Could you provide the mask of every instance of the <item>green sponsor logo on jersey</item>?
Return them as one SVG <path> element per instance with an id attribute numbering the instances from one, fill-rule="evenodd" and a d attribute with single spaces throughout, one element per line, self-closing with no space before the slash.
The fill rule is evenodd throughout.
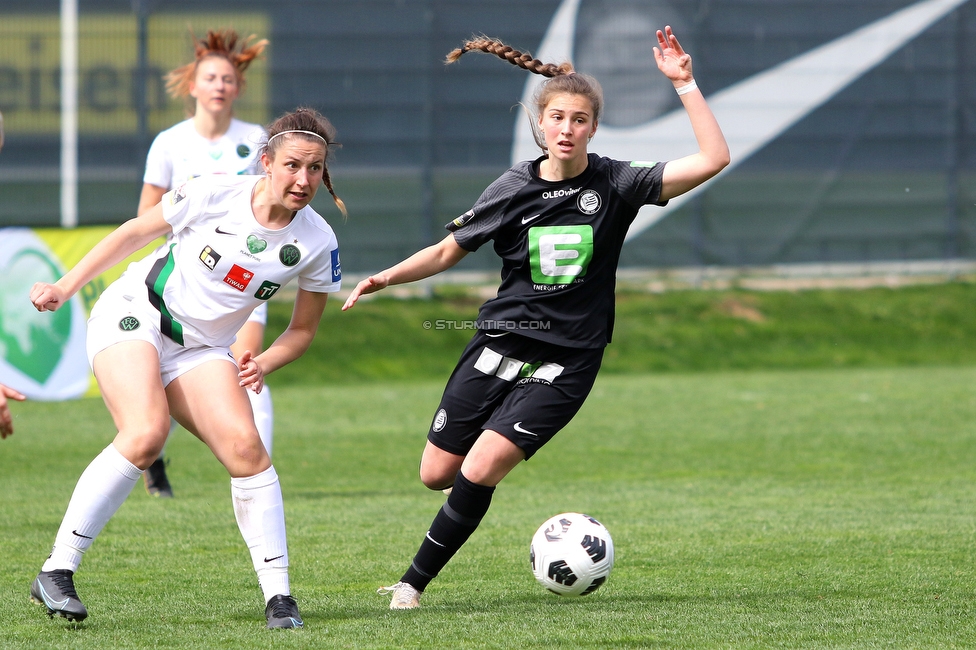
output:
<path id="1" fill-rule="evenodd" d="M 248 249 L 253 255 L 261 252 L 267 248 L 267 241 L 256 236 L 257 235 L 249 234 L 246 241 Z"/>
<path id="2" fill-rule="evenodd" d="M 262 300 L 268 300 L 280 289 L 281 285 L 270 281 L 264 281 L 257 290 L 254 295 L 255 298 Z"/>
<path id="3" fill-rule="evenodd" d="M 528 234 L 531 275 L 533 283 L 553 285 L 571 283 L 577 278 L 585 275 L 593 253 L 593 231 L 591 225 L 577 226 L 542 226 L 530 228 Z"/>

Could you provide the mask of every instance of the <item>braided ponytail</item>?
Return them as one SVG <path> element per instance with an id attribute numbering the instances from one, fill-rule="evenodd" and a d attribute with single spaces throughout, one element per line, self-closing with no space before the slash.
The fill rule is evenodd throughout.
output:
<path id="1" fill-rule="evenodd" d="M 555 95 L 562 94 L 579 95 L 585 97 L 590 101 L 593 110 L 594 124 L 598 122 L 602 114 L 603 104 L 603 92 L 598 82 L 591 76 L 575 72 L 571 63 L 567 62 L 560 64 L 545 63 L 498 40 L 484 36 L 466 40 L 462 46 L 451 51 L 446 58 L 446 64 L 454 63 L 465 53 L 475 50 L 494 55 L 532 73 L 547 77 L 539 86 L 533 97 L 533 103 L 536 113 L 534 117 L 527 108 L 534 140 L 543 152 L 547 152 L 545 141 L 537 126 L 538 118 Z"/>
<path id="2" fill-rule="evenodd" d="M 466 52 L 476 50 L 495 55 L 511 63 L 529 71 L 550 78 L 574 72 L 572 64 L 568 62 L 558 65 L 543 62 L 526 53 L 521 52 L 496 39 L 483 36 L 465 42 L 463 46 L 454 50 L 447 55 L 446 64 L 454 63 Z"/>

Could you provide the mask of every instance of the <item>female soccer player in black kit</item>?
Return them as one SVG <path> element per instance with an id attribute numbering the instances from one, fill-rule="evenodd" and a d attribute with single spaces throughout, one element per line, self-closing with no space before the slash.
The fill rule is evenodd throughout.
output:
<path id="1" fill-rule="evenodd" d="M 379 591 L 392 594 L 391 609 L 418 608 L 421 593 L 471 535 L 487 511 L 496 485 L 521 461 L 530 457 L 574 417 L 593 385 L 613 328 L 615 274 L 624 238 L 639 209 L 646 204 L 661 205 L 718 174 L 731 160 L 723 133 L 693 79 L 691 59 L 667 26 L 654 49 L 657 66 L 673 83 L 689 116 L 700 151 L 669 162 L 622 162 L 587 153 L 587 145 L 597 129 L 603 103 L 601 89 L 593 78 L 574 72 L 571 64 L 545 64 L 490 38 L 473 39 L 447 57 L 449 64 L 472 49 L 494 54 L 532 72 L 548 77 L 533 100 L 537 116 L 536 140 L 545 152 L 540 158 L 515 165 L 486 189 L 473 208 L 447 225 L 449 236 L 390 268 L 360 282 L 342 308 L 350 309 L 363 294 L 428 277 L 449 268 L 490 239 L 503 264 L 497 296 L 480 307 L 477 332 L 465 349 L 447 385 L 429 432 L 420 467 L 421 480 L 429 489 L 453 489 L 435 518 L 410 566 L 398 583 Z"/>

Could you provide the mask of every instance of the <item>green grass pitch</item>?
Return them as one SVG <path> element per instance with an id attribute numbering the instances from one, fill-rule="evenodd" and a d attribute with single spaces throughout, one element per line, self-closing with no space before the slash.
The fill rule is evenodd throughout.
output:
<path id="1" fill-rule="evenodd" d="M 204 446 L 182 430 L 168 444 L 175 500 L 153 500 L 138 486 L 86 556 L 75 582 L 91 616 L 80 626 L 48 617 L 27 599 L 29 585 L 47 554 L 74 483 L 91 458 L 111 440 L 111 423 L 99 400 L 14 404 L 16 434 L 0 443 L 0 519 L 4 558 L 0 581 L 0 646 L 11 648 L 960 648 L 976 646 L 976 392 L 976 367 L 932 367 L 730 371 L 659 374 L 603 374 L 579 416 L 552 443 L 503 482 L 481 527 L 428 590 L 418 611 L 392 612 L 375 588 L 395 581 L 408 564 L 444 495 L 424 489 L 415 476 L 425 432 L 445 379 L 333 385 L 282 385 L 274 388 L 276 415 L 275 464 L 281 477 L 289 530 L 292 586 L 307 626 L 304 630 L 264 630 L 262 598 L 234 519 L 227 475 Z M 608 525 L 616 546 L 616 565 L 607 583 L 592 596 L 573 600 L 551 595 L 536 584 L 528 566 L 528 541 L 543 519 L 566 510 L 586 511 Z"/>

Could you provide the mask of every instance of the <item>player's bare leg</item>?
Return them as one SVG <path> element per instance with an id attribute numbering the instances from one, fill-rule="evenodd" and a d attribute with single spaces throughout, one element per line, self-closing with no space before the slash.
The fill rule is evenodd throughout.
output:
<path id="1" fill-rule="evenodd" d="M 59 530 L 51 553 L 31 587 L 31 600 L 46 606 L 50 615 L 58 614 L 74 622 L 87 618 L 87 610 L 75 591 L 73 577 L 80 565 L 83 555 L 129 494 L 145 468 L 155 459 L 165 440 L 169 419 L 165 395 L 159 375 L 158 356 L 154 347 L 145 341 L 130 341 L 112 345 L 95 355 L 93 367 L 104 399 L 118 432 L 113 442 L 94 459 L 78 480 Z"/>
<path id="2" fill-rule="evenodd" d="M 282 495 L 278 477 L 255 427 L 248 398 L 239 383 L 237 365 L 228 361 L 216 360 L 202 364 L 171 382 L 167 389 L 172 412 L 181 424 L 203 441 L 230 473 L 234 510 L 242 536 L 247 544 L 265 599 L 268 627 L 301 627 L 303 623 L 294 600 L 291 596 L 288 571 L 289 566 Z"/>

